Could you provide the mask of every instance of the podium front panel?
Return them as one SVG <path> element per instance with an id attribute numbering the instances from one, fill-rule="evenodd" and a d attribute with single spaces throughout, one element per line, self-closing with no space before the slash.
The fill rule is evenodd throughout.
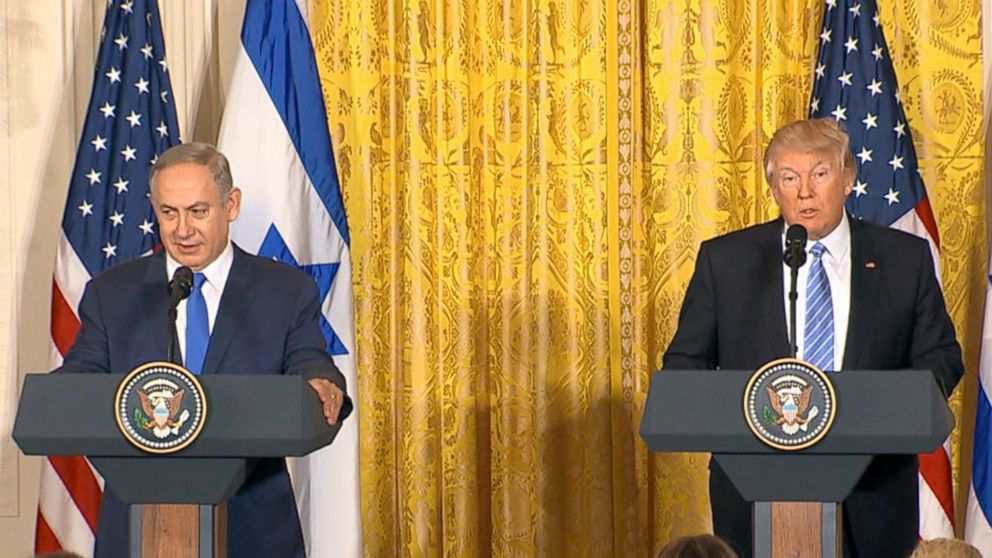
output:
<path id="1" fill-rule="evenodd" d="M 258 460 L 234 458 L 180 458 L 163 456 L 140 458 L 118 457 L 91 457 L 93 465 L 107 481 L 109 487 L 124 504 L 219 504 L 234 495 Z"/>
<path id="2" fill-rule="evenodd" d="M 801 451 L 814 454 L 910 454 L 931 452 L 941 445 L 954 427 L 954 418 L 930 370 L 897 370 L 893 371 L 853 371 L 828 374 L 836 390 L 837 415 L 831 429 L 819 443 Z M 783 452 L 762 443 L 750 430 L 744 418 L 743 396 L 752 371 L 666 370 L 654 373 L 639 432 L 652 451 L 774 454 Z"/>

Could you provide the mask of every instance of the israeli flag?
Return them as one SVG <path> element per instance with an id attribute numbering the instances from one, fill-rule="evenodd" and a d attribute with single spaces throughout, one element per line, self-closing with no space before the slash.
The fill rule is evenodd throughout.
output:
<path id="1" fill-rule="evenodd" d="M 965 540 L 980 550 L 983 556 L 992 557 L 992 398 L 992 319 L 992 271 L 986 278 L 986 295 L 976 412 L 972 479 L 967 506 L 965 529 Z"/>
<path id="2" fill-rule="evenodd" d="M 232 240 L 246 250 L 286 262 L 311 274 L 317 282 L 322 303 L 321 326 L 335 363 L 347 379 L 349 393 L 358 406 L 349 231 L 337 176 L 315 57 L 307 26 L 306 0 L 248 0 L 237 58 L 218 141 L 219 148 L 230 160 L 236 185 L 244 191 L 241 214 L 232 226 Z M 305 458 L 289 462 L 308 555 L 313 558 L 334 557 L 358 558 L 362 557 L 358 455 L 358 411 L 356 407 L 333 444 Z"/>

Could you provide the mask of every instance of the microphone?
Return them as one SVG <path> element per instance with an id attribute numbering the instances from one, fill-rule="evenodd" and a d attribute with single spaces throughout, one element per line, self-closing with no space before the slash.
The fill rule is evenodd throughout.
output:
<path id="1" fill-rule="evenodd" d="M 181 266 L 175 271 L 172 279 L 169 284 L 171 299 L 170 309 L 175 309 L 180 301 L 188 297 L 191 292 L 193 284 L 193 272 L 189 267 Z"/>
<path id="2" fill-rule="evenodd" d="M 796 358 L 798 352 L 797 347 L 797 324 L 796 309 L 798 295 L 797 291 L 798 273 L 799 269 L 807 260 L 806 246 L 808 235 L 806 228 L 798 224 L 793 224 L 788 229 L 786 233 L 784 256 L 784 261 L 791 269 L 791 287 L 789 292 L 790 332 L 790 343 L 791 357 Z"/>
<path id="3" fill-rule="evenodd" d="M 189 296 L 191 292 L 193 284 L 193 272 L 189 267 L 181 266 L 175 270 L 172 280 L 169 283 L 170 299 L 169 316 L 171 333 L 168 348 L 168 361 L 175 364 L 175 343 L 177 338 L 176 323 L 178 313 L 177 308 L 178 304 Z"/>
<path id="4" fill-rule="evenodd" d="M 807 241 L 808 235 L 806 228 L 798 224 L 794 224 L 789 227 L 786 233 L 784 261 L 788 266 L 796 270 L 804 264 L 807 258 L 807 254 L 805 249 Z"/>

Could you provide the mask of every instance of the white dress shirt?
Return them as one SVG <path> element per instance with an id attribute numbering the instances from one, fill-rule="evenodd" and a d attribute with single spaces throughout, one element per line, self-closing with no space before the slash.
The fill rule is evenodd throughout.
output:
<path id="1" fill-rule="evenodd" d="M 824 267 L 830 284 L 834 323 L 834 368 L 840 371 L 845 353 L 851 298 L 851 244 L 850 225 L 845 211 L 838 226 L 820 241 L 828 250 L 822 256 Z M 806 262 L 799 270 L 797 281 L 797 298 L 796 313 L 799 327 L 796 333 L 798 350 L 797 357 L 804 358 L 804 339 L 807 281 L 812 262 L 812 255 L 808 251 L 817 241 L 809 240 L 806 247 L 808 256 Z M 791 284 L 791 270 L 783 261 L 784 297 L 787 328 L 791 328 L 789 312 L 789 292 Z M 782 239 L 784 250 L 785 236 L 784 229 Z"/>
<path id="2" fill-rule="evenodd" d="M 212 333 L 224 288 L 233 263 L 234 252 L 232 244 L 229 240 L 226 248 L 216 259 L 199 272 L 204 274 L 206 278 L 201 288 L 207 308 L 209 331 Z M 186 326 L 186 318 L 187 298 L 179 303 L 177 316 L 176 327 L 179 347 L 185 362 Z M 170 281 L 176 271 L 181 265 L 166 252 L 167 276 Z"/>

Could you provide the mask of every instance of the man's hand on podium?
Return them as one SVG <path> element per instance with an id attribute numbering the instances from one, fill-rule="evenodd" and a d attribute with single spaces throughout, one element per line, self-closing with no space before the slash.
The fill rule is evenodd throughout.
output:
<path id="1" fill-rule="evenodd" d="M 344 398 L 344 393 L 339 387 L 327 379 L 319 378 L 314 378 L 307 381 L 316 392 L 322 404 L 323 412 L 327 420 L 328 424 L 332 426 L 336 424 Z"/>

